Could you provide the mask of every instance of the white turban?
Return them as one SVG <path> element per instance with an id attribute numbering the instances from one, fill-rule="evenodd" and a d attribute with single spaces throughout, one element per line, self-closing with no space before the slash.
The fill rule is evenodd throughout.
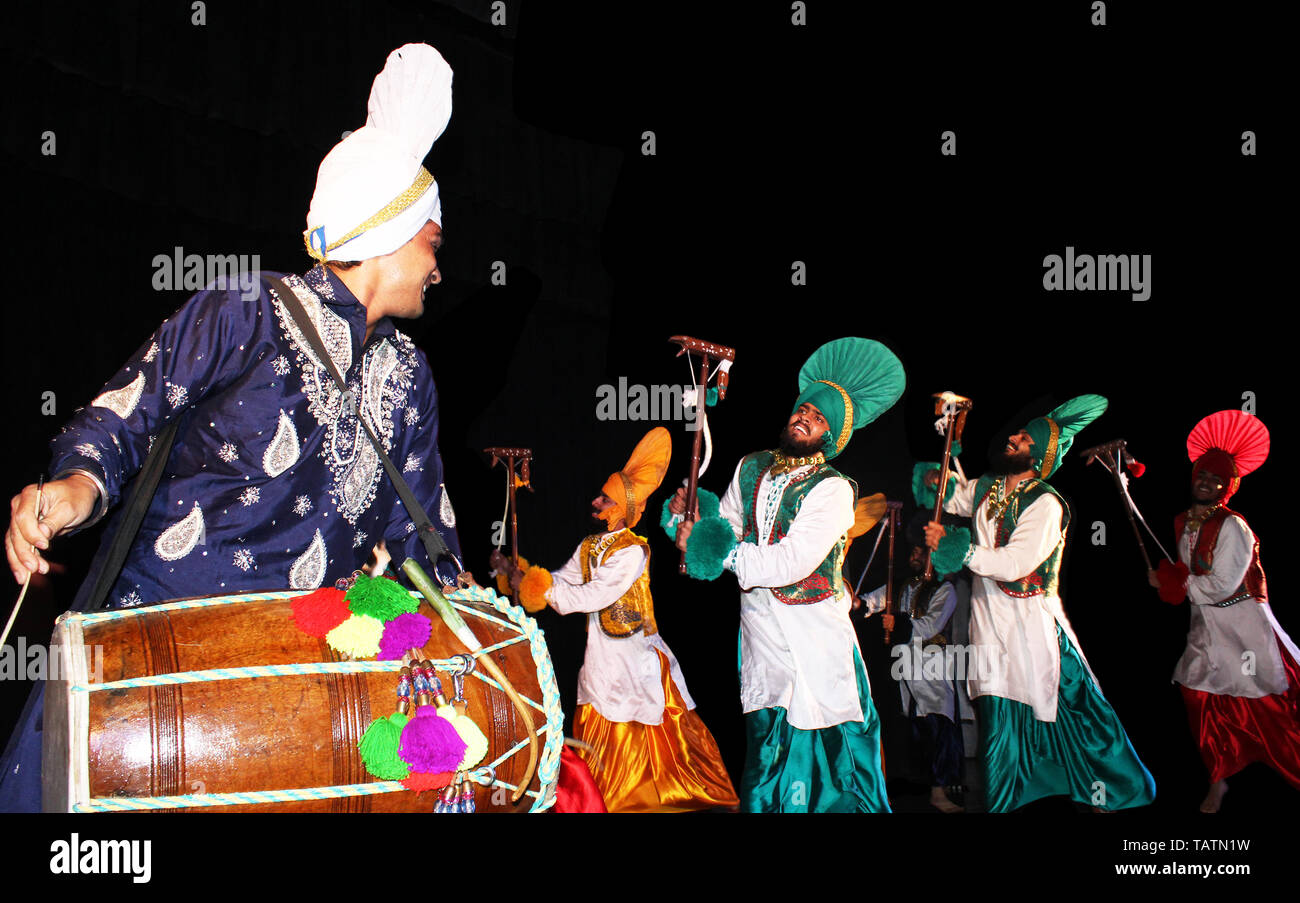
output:
<path id="1" fill-rule="evenodd" d="M 317 260 L 359 261 L 392 253 L 413 238 L 430 219 L 441 225 L 441 210 L 437 183 L 421 163 L 445 128 L 452 112 L 452 70 L 440 54 L 427 44 L 407 44 L 393 51 L 371 87 L 366 125 L 337 144 L 322 161 L 308 215 L 304 239 L 308 252 Z"/>

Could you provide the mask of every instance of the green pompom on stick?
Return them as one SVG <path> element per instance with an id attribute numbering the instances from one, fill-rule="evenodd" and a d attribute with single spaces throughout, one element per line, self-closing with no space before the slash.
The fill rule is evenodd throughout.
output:
<path id="1" fill-rule="evenodd" d="M 716 579 L 724 571 L 723 563 L 737 543 L 731 523 L 720 517 L 715 516 L 702 519 L 695 524 L 687 544 L 686 555 L 687 574 L 695 579 L 708 580 Z"/>
<path id="2" fill-rule="evenodd" d="M 699 510 L 701 520 L 719 516 L 720 500 L 717 495 L 703 488 L 697 488 L 697 506 Z M 660 524 L 670 538 L 675 539 L 676 526 L 671 524 L 673 516 L 670 506 L 674 496 L 670 495 L 664 500 L 661 510 Z"/>
<path id="3" fill-rule="evenodd" d="M 371 775 L 382 780 L 402 781 L 409 776 L 409 767 L 398 755 L 401 732 L 409 720 L 408 716 L 400 712 L 395 712 L 387 718 L 376 719 L 367 729 L 358 743 L 358 748 L 364 766 Z"/>
<path id="4" fill-rule="evenodd" d="M 945 575 L 958 573 L 965 565 L 965 557 L 971 546 L 971 531 L 965 527 L 950 527 L 946 528 L 945 535 L 941 538 L 937 549 L 933 550 L 931 560 L 936 574 Z"/>

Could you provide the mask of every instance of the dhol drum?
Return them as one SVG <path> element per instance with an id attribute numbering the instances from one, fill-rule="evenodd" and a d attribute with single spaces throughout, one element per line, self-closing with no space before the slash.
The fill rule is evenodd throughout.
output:
<path id="1" fill-rule="evenodd" d="M 432 810 L 439 793 L 407 791 L 399 782 L 378 780 L 365 771 L 356 744 L 370 723 L 395 711 L 398 661 L 344 661 L 323 642 L 296 629 L 289 603 L 302 591 L 204 597 L 133 609 L 62 615 L 51 642 L 59 665 L 46 691 L 43 761 L 43 807 L 48 811 L 134 811 L 143 810 L 343 812 Z M 491 655 L 531 712 L 540 747 L 536 768 L 519 803 L 511 803 L 518 783 L 529 770 L 529 736 L 516 707 L 483 667 L 475 668 L 463 683 L 469 714 L 490 742 L 484 762 L 471 772 L 477 812 L 541 811 L 553 805 L 563 737 L 563 716 L 546 642 L 533 620 L 490 589 L 473 586 L 448 595 L 483 646 L 478 655 Z M 422 652 L 436 664 L 453 662 L 466 649 L 423 600 L 419 610 L 433 621 L 433 633 Z"/>

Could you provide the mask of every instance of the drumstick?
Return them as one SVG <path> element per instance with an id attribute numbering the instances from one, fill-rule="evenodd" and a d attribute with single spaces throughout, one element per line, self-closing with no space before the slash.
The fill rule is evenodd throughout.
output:
<path id="1" fill-rule="evenodd" d="M 14 623 L 29 586 L 33 571 L 29 572 L 24 582 L 20 594 L 0 637 L 0 648 L 3 648 L 4 643 L 7 638 Z M 43 473 L 38 479 L 38 490 L 36 500 L 37 523 L 42 519 L 41 512 L 41 502 L 43 487 Z"/>

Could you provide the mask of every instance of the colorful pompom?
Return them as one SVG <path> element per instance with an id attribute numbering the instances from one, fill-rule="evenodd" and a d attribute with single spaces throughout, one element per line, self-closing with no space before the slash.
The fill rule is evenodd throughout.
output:
<path id="1" fill-rule="evenodd" d="M 716 579 L 723 572 L 723 563 L 737 543 L 731 523 L 720 517 L 704 517 L 693 526 L 687 545 L 686 554 L 687 574 L 695 579 L 708 580 Z"/>
<path id="2" fill-rule="evenodd" d="M 402 732 L 399 749 L 399 754 L 413 772 L 439 773 L 455 771 L 464 757 L 467 746 L 450 722 L 439 716 L 430 704 L 419 707 Z"/>
<path id="3" fill-rule="evenodd" d="M 454 772 L 445 772 L 443 773 L 412 773 L 400 782 L 408 789 L 417 792 L 442 789 L 449 786 L 454 776 Z"/>
<path id="4" fill-rule="evenodd" d="M 365 575 L 358 575 L 356 582 L 346 595 L 350 611 L 356 615 L 366 615 L 384 622 L 391 620 L 402 614 L 417 611 L 418 603 L 399 583 L 386 577 L 372 578 Z"/>
<path id="5" fill-rule="evenodd" d="M 497 573 L 496 580 L 499 594 L 503 596 L 510 596 L 512 591 L 509 582 L 509 573 L 505 571 Z M 525 557 L 519 556 L 517 566 L 526 573 L 531 566 Z"/>
<path id="6" fill-rule="evenodd" d="M 438 715 L 450 722 L 467 746 L 466 752 L 457 770 L 463 771 L 476 767 L 486 754 L 488 749 L 488 740 L 475 723 L 466 715 L 459 714 L 453 705 L 438 707 Z"/>
<path id="7" fill-rule="evenodd" d="M 1126 466 L 1128 471 L 1133 478 L 1138 478 L 1142 477 L 1146 469 L 1144 464 L 1136 460 L 1128 459 Z"/>
<path id="8" fill-rule="evenodd" d="M 380 641 L 384 628 L 383 623 L 372 617 L 354 614 L 326 634 L 325 639 L 329 646 L 339 653 L 355 659 L 369 658 L 378 654 Z"/>
<path id="9" fill-rule="evenodd" d="M 521 583 L 519 594 L 520 602 L 527 612 L 534 613 L 546 608 L 547 604 L 546 594 L 551 588 L 553 581 L 550 572 L 538 566 L 533 566 L 525 574 Z"/>
<path id="10" fill-rule="evenodd" d="M 371 775 L 382 780 L 403 780 L 409 776 L 409 767 L 398 755 L 401 734 L 409 719 L 405 714 L 395 712 L 387 718 L 377 719 L 369 726 L 357 746 L 364 766 Z"/>
<path id="11" fill-rule="evenodd" d="M 291 600 L 291 613 L 296 626 L 305 633 L 314 637 L 323 638 L 332 630 L 337 627 L 349 617 L 349 612 L 343 591 L 332 587 L 323 587 L 307 594 Z"/>
<path id="12" fill-rule="evenodd" d="M 380 642 L 378 660 L 397 660 L 402 658 L 405 652 L 413 648 L 420 649 L 428 642 L 432 629 L 432 624 L 427 617 L 417 612 L 401 614 L 385 624 Z"/>

